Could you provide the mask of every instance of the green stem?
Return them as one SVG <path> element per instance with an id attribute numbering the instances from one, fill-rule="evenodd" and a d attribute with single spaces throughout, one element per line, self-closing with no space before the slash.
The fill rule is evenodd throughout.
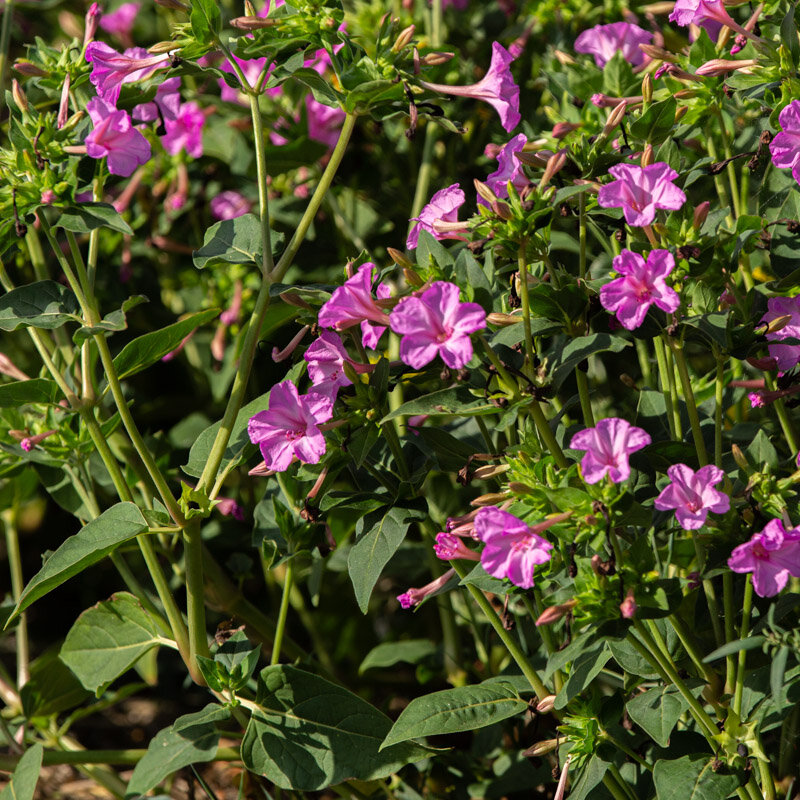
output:
<path id="1" fill-rule="evenodd" d="M 714 696 L 718 696 L 719 684 L 720 682 L 719 677 L 714 671 L 709 664 L 703 663 L 703 655 L 700 651 L 694 639 L 693 635 L 684 622 L 676 613 L 669 617 L 673 627 L 683 647 L 691 659 L 700 674 L 710 686 Z"/>
<path id="2" fill-rule="evenodd" d="M 622 776 L 614 763 L 609 763 L 607 773 L 613 780 L 623 791 L 629 800 L 639 800 L 631 788 Z"/>
<path id="3" fill-rule="evenodd" d="M 522 601 L 532 620 L 536 620 L 543 610 L 540 593 L 534 585 L 534 591 L 535 605 L 526 595 L 522 594 Z M 548 656 L 556 652 L 556 645 L 549 625 L 537 626 L 537 630 L 540 635 Z M 553 673 L 554 690 L 557 695 L 560 692 L 564 682 L 564 675 L 560 669 L 556 669 Z"/>
<path id="4" fill-rule="evenodd" d="M 714 449 L 714 463 L 717 467 L 721 467 L 722 457 L 722 442 L 723 420 L 724 409 L 723 405 L 725 384 L 724 380 L 725 372 L 725 360 L 720 352 L 718 347 L 714 346 L 713 350 L 717 363 L 715 379 L 715 426 Z"/>
<path id="5" fill-rule="evenodd" d="M 777 415 L 786 441 L 792 453 L 796 453 L 798 449 L 797 436 L 792 422 L 788 415 L 785 404 L 782 398 L 778 398 L 773 404 L 773 406 Z M 767 389 L 775 390 L 776 386 L 774 379 L 769 375 L 766 380 Z"/>
<path id="6" fill-rule="evenodd" d="M 761 788 L 764 800 L 776 800 L 776 792 L 774 779 L 770 769 L 770 765 L 757 758 L 761 782 Z"/>
<path id="7" fill-rule="evenodd" d="M 11 24 L 14 8 L 15 0 L 6 0 L 3 11 L 2 26 L 0 29 L 0 93 L 5 103 L 5 83 L 8 59 L 8 54 L 10 42 Z"/>
<path id="8" fill-rule="evenodd" d="M 11 580 L 12 596 L 15 604 L 18 602 L 24 587 L 24 582 L 17 524 L 18 514 L 18 498 L 15 491 L 15 495 L 12 507 L 3 512 L 2 519 L 5 535 L 8 562 Z M 26 613 L 22 612 L 19 616 L 15 631 L 16 656 L 17 668 L 17 691 L 21 689 L 29 679 L 30 675 L 29 664 L 29 645 Z"/>
<path id="9" fill-rule="evenodd" d="M 729 571 L 723 572 L 723 596 L 724 610 L 725 642 L 729 643 L 734 641 L 736 635 L 735 630 L 734 587 L 733 574 Z M 734 690 L 736 675 L 736 658 L 734 654 L 731 654 L 726 657 L 726 677 L 725 690 L 727 694 L 732 694 Z"/>
<path id="10" fill-rule="evenodd" d="M 440 46 L 442 42 L 442 33 L 443 25 L 442 0 L 432 0 L 431 9 L 431 46 L 435 48 Z"/>
<path id="11" fill-rule="evenodd" d="M 708 455 L 702 435 L 697 407 L 693 392 L 691 381 L 681 343 L 671 339 L 669 343 L 674 356 L 679 376 L 692 431 L 693 438 L 699 461 L 701 467 L 709 464 Z"/>
<path id="12" fill-rule="evenodd" d="M 643 383 L 648 387 L 653 387 L 652 375 L 650 362 L 650 358 L 645 340 L 636 338 L 635 343 L 636 349 L 642 376 Z M 665 408 L 669 410 L 669 404 L 665 398 Z M 670 428 L 673 422 L 670 419 Z"/>
<path id="13" fill-rule="evenodd" d="M 559 467 L 565 469 L 570 465 L 563 453 L 551 429 L 538 400 L 533 399 L 529 407 L 530 411 L 542 440 Z"/>
<path id="14" fill-rule="evenodd" d="M 191 665 L 195 665 L 198 656 L 209 657 L 208 638 L 206 629 L 204 580 L 203 573 L 203 547 L 199 519 L 193 519 L 183 528 L 183 538 L 186 579 L 187 615 L 189 634 L 190 659 Z M 201 672 L 196 669 L 195 681 Z"/>
<path id="15" fill-rule="evenodd" d="M 595 427 L 595 422 L 591 404 L 588 380 L 586 373 L 577 366 L 575 370 L 575 375 L 585 427 Z"/>
<path id="16" fill-rule="evenodd" d="M 538 699 L 541 700 L 551 694 L 540 678 L 516 640 L 504 628 L 497 614 L 484 594 L 472 584 L 467 584 L 467 589 L 481 609 L 495 632 L 501 640 L 514 660 L 530 683 Z M 460 562 L 450 561 L 456 572 L 463 579 L 468 572 Z"/>
<path id="17" fill-rule="evenodd" d="M 279 663 L 283 636 L 285 629 L 289 605 L 289 599 L 293 581 L 293 561 L 290 559 L 286 564 L 280 607 L 273 645 L 270 664 L 275 665 Z"/>
<path id="18" fill-rule="evenodd" d="M 613 797 L 616 800 L 630 800 L 630 799 L 627 793 L 612 776 L 607 771 L 602 780 L 603 784 Z"/>
<path id="19" fill-rule="evenodd" d="M 747 654 L 747 650 L 741 650 L 738 655 L 738 659 L 735 690 L 732 707 L 735 714 L 740 718 L 744 685 L 745 669 Z M 744 640 L 749 635 L 750 617 L 752 608 L 753 594 L 752 574 L 748 574 L 746 578 L 745 590 L 742 609 L 742 620 L 740 630 L 740 640 Z"/>
<path id="20" fill-rule="evenodd" d="M 437 136 L 438 129 L 435 123 L 428 121 L 426 124 L 425 137 L 422 154 L 422 158 L 418 172 L 415 193 L 413 197 L 408 233 L 414 225 L 413 219 L 418 216 L 428 196 L 432 168 L 433 152 Z"/>
<path id="21" fill-rule="evenodd" d="M 667 412 L 667 418 L 672 439 L 679 442 L 681 438 L 681 428 L 679 408 L 674 390 L 674 378 L 668 364 L 664 343 L 660 338 L 655 338 L 653 342 L 660 378 L 661 386 Z"/>
<path id="22" fill-rule="evenodd" d="M 582 282 L 586 277 L 587 255 L 587 235 L 586 212 L 586 199 L 585 192 L 580 192 L 578 197 L 579 199 L 579 277 Z"/>
<path id="23" fill-rule="evenodd" d="M 522 312 L 526 357 L 526 371 L 530 376 L 533 369 L 535 354 L 531 329 L 530 310 L 526 249 L 527 239 L 523 239 L 518 248 L 518 264 L 520 283 L 520 296 L 522 304 Z"/>

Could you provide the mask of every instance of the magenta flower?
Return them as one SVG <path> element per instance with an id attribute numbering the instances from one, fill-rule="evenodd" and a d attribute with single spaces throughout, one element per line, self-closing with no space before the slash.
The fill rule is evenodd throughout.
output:
<path id="1" fill-rule="evenodd" d="M 270 393 L 268 410 L 257 413 L 248 421 L 248 434 L 253 444 L 258 444 L 267 468 L 279 472 L 285 471 L 296 457 L 304 463 L 317 464 L 326 450 L 325 439 L 318 426 L 331 418 L 333 411 L 333 399 L 323 394 L 311 394 L 300 396 L 294 384 L 287 380 L 274 386 Z"/>
<path id="2" fill-rule="evenodd" d="M 424 88 L 445 94 L 479 99 L 491 104 L 499 114 L 504 129 L 509 132 L 515 128 L 521 120 L 519 109 L 519 87 L 515 84 L 509 68 L 514 58 L 504 47 L 495 41 L 492 46 L 493 51 L 489 69 L 483 78 L 475 84 L 464 86 L 454 86 L 430 83 L 422 81 L 420 83 Z"/>
<path id="3" fill-rule="evenodd" d="M 772 158 L 772 162 L 775 167 L 792 170 L 792 175 L 800 185 L 800 101 L 794 100 L 780 112 L 779 119 L 782 130 L 774 138 L 769 145 Z"/>
<path id="4" fill-rule="evenodd" d="M 630 425 L 625 419 L 615 418 L 607 418 L 598 421 L 594 428 L 588 428 L 574 435 L 569 448 L 586 451 L 580 463 L 585 483 L 593 484 L 599 482 L 607 473 L 612 482 L 619 483 L 628 479 L 630 472 L 628 458 L 630 454 L 639 450 L 651 443 L 651 438 L 643 429 Z"/>
<path id="5" fill-rule="evenodd" d="M 88 103 L 86 107 L 94 126 L 85 141 L 87 155 L 96 159 L 107 157 L 109 173 L 127 177 L 134 172 L 137 166 L 145 164 L 149 160 L 151 153 L 150 145 L 140 132 L 133 127 L 130 118 L 126 112 L 116 110 L 112 104 L 97 96 Z"/>
<path id="6" fill-rule="evenodd" d="M 166 133 L 161 137 L 161 141 L 166 151 L 172 155 L 177 155 L 181 150 L 185 150 L 192 158 L 199 158 L 203 155 L 202 130 L 205 120 L 205 115 L 198 105 L 193 102 L 182 103 L 175 119 L 165 119 Z"/>
<path id="7" fill-rule="evenodd" d="M 629 250 L 624 250 L 613 259 L 613 268 L 621 275 L 602 287 L 600 293 L 601 304 L 606 310 L 616 314 L 617 320 L 628 330 L 634 330 L 642 324 L 651 305 L 654 304 L 668 313 L 675 312 L 681 303 L 679 297 L 673 289 L 667 286 L 664 279 L 674 269 L 674 260 L 670 251 L 657 249 L 650 252 L 646 262 L 642 256 Z"/>
<path id="8" fill-rule="evenodd" d="M 671 182 L 679 175 L 664 162 L 660 162 L 644 167 L 628 164 L 617 164 L 608 171 L 616 180 L 601 187 L 598 194 L 598 204 L 603 207 L 622 207 L 625 219 L 629 225 L 640 227 L 649 225 L 654 221 L 656 209 L 676 210 L 681 208 L 686 200 L 685 193 Z"/>
<path id="9" fill-rule="evenodd" d="M 104 14 L 100 17 L 99 26 L 105 31 L 110 34 L 115 35 L 124 40 L 129 38 L 134 22 L 139 12 L 140 4 L 136 2 L 125 2 L 114 11 L 110 13 Z"/>
<path id="10" fill-rule="evenodd" d="M 365 347 L 374 349 L 389 322 L 389 318 L 373 298 L 372 290 L 373 274 L 376 268 L 373 263 L 368 262 L 361 266 L 356 274 L 347 280 L 343 286 L 336 289 L 331 298 L 321 307 L 318 319 L 320 325 L 339 331 L 344 330 L 357 324 L 361 324 L 362 340 Z M 380 283 L 376 289 L 377 299 L 385 299 L 391 294 L 387 285 Z"/>
<path id="11" fill-rule="evenodd" d="M 181 104 L 180 91 L 180 77 L 175 77 L 164 80 L 158 87 L 153 101 L 135 106 L 132 111 L 132 118 L 144 122 L 173 120 L 177 118 Z"/>
<path id="12" fill-rule="evenodd" d="M 417 223 L 412 227 L 409 233 L 406 245 L 408 249 L 415 249 L 418 245 L 419 234 L 420 230 L 426 230 L 436 238 L 440 240 L 448 237 L 446 233 L 440 233 L 435 230 L 434 223 L 439 221 L 450 222 L 456 222 L 458 218 L 458 210 L 465 202 L 465 194 L 457 182 L 435 193 L 428 204 L 424 206 L 418 217 L 411 219 Z"/>
<path id="13" fill-rule="evenodd" d="M 789 576 L 800 577 L 800 529 L 796 528 L 786 531 L 781 519 L 772 519 L 761 532 L 753 535 L 749 541 L 735 548 L 727 563 L 731 570 L 738 573 L 753 572 L 753 586 L 758 596 L 769 597 L 776 595 L 786 586 Z"/>
<path id="14" fill-rule="evenodd" d="M 674 8 L 669 17 L 670 21 L 684 27 L 693 24 L 700 25 L 708 20 L 727 26 L 738 33 L 743 33 L 743 29 L 729 15 L 722 0 L 676 0 Z M 747 32 L 748 37 L 753 35 Z"/>
<path id="15" fill-rule="evenodd" d="M 170 63 L 168 54 L 149 55 L 143 48 L 130 48 L 121 54 L 102 42 L 93 41 L 86 48 L 86 60 L 93 64 L 89 79 L 96 89 L 98 96 L 112 104 L 116 104 L 122 84 L 142 80 L 158 69 L 168 67 Z"/>
<path id="16" fill-rule="evenodd" d="M 304 358 L 308 364 L 308 372 L 314 386 L 314 391 L 327 392 L 334 397 L 340 387 L 352 385 L 352 381 L 347 376 L 344 371 L 344 362 L 352 363 L 340 337 L 335 332 L 326 331 L 305 351 Z"/>
<path id="17" fill-rule="evenodd" d="M 639 44 L 650 44 L 653 38 L 653 34 L 632 23 L 626 22 L 616 22 L 604 25 L 598 25 L 581 33 L 575 41 L 574 49 L 578 52 L 592 55 L 597 66 L 602 69 L 616 52 L 621 52 L 624 58 L 634 67 L 639 67 L 645 62 L 644 52 L 639 48 Z"/>
<path id="18" fill-rule="evenodd" d="M 308 126 L 308 135 L 310 139 L 320 142 L 332 149 L 338 141 L 340 130 L 346 115 L 342 109 L 326 105 L 316 100 L 309 94 L 305 98 Z"/>
<path id="19" fill-rule="evenodd" d="M 730 507 L 729 495 L 712 488 L 724 478 L 724 472 L 716 466 L 708 465 L 695 472 L 685 464 L 675 464 L 666 471 L 672 483 L 663 489 L 654 502 L 655 508 L 659 510 L 675 509 L 675 515 L 683 530 L 696 530 L 704 525 L 709 511 L 718 514 L 727 512 Z"/>
<path id="20" fill-rule="evenodd" d="M 210 200 L 210 208 L 212 216 L 217 220 L 234 219 L 247 213 L 251 210 L 252 204 L 242 195 L 238 192 L 231 190 L 224 190 Z"/>
<path id="21" fill-rule="evenodd" d="M 439 355 L 447 366 L 457 370 L 464 367 L 472 357 L 473 349 L 469 334 L 486 327 L 486 317 L 483 308 L 475 303 L 462 303 L 459 299 L 459 288 L 454 284 L 443 282 L 435 282 L 420 295 L 402 300 L 390 315 L 390 324 L 393 331 L 402 335 L 400 346 L 400 356 L 402 361 L 415 369 L 423 367 Z"/>
<path id="22" fill-rule="evenodd" d="M 404 593 L 396 597 L 403 609 L 408 609 L 417 606 L 426 598 L 438 592 L 445 587 L 448 582 L 455 576 L 455 568 L 451 568 L 440 576 L 425 586 L 420 588 L 410 588 Z"/>
<path id="23" fill-rule="evenodd" d="M 478 538 L 486 544 L 479 557 L 484 570 L 490 575 L 499 579 L 507 578 L 516 585 L 526 589 L 533 587 L 535 566 L 550 561 L 552 544 L 537 534 L 569 515 L 561 515 L 536 526 L 532 527 L 512 514 L 494 507 L 488 506 L 480 509 L 475 518 L 475 532 Z"/>
<path id="24" fill-rule="evenodd" d="M 498 169 L 487 177 L 485 183 L 499 199 L 508 197 L 508 185 L 510 181 L 517 191 L 520 191 L 530 183 L 523 170 L 521 162 L 514 155 L 521 152 L 527 143 L 527 137 L 523 134 L 518 134 L 499 150 L 497 155 Z M 482 197 L 478 196 L 478 203 L 488 206 L 488 204 Z"/>
<path id="25" fill-rule="evenodd" d="M 477 551 L 471 550 L 465 545 L 460 537 L 451 533 L 441 532 L 436 535 L 436 543 L 433 548 L 436 555 L 439 559 L 446 560 L 452 560 L 456 559 L 478 561 L 480 557 Z"/>
<path id="26" fill-rule="evenodd" d="M 785 325 L 778 330 L 766 334 L 767 340 L 771 342 L 779 341 L 787 338 L 800 340 L 800 295 L 793 297 L 773 297 L 768 300 L 768 310 L 761 320 L 761 324 L 767 324 L 781 317 L 789 316 L 790 318 Z M 768 350 L 770 357 L 774 358 L 780 371 L 787 371 L 797 365 L 800 360 L 800 345 L 786 344 L 768 344 Z"/>

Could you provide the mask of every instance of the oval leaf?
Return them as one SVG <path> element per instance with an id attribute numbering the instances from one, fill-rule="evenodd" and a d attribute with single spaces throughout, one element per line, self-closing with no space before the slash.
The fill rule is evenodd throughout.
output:
<path id="1" fill-rule="evenodd" d="M 137 506 L 128 501 L 113 506 L 68 539 L 49 557 L 42 568 L 31 580 L 23 591 L 11 618 L 29 606 L 36 600 L 112 552 L 122 543 L 147 530 L 148 526 Z"/>
<path id="2" fill-rule="evenodd" d="M 435 692 L 413 700 L 402 712 L 381 746 L 388 747 L 397 743 L 426 736 L 474 730 L 511 717 L 526 710 L 528 706 L 510 685 L 493 683 L 488 685 L 467 686 Z"/>
<path id="3" fill-rule="evenodd" d="M 0 407 L 4 408 L 20 406 L 29 403 L 57 404 L 61 394 L 57 384 L 53 381 L 41 378 L 15 382 L 0 386 Z"/>
<path id="4" fill-rule="evenodd" d="M 407 743 L 381 750 L 382 743 L 391 726 L 389 718 L 358 696 L 317 676 L 289 666 L 279 665 L 263 669 L 259 676 L 257 700 L 241 746 L 242 759 L 247 769 L 262 775 L 279 787 L 303 791 L 316 791 L 349 779 L 372 780 L 387 776 L 406 764 L 427 756 L 427 750 Z"/>
<path id="5" fill-rule="evenodd" d="M 78 206 L 64 209 L 53 225 L 75 233 L 87 233 L 99 227 L 107 227 L 122 233 L 132 235 L 133 231 L 112 205 L 104 203 L 89 202 Z"/>
<path id="6" fill-rule="evenodd" d="M 726 774 L 722 769 L 716 772 L 713 770 L 714 758 L 707 754 L 696 754 L 669 761 L 661 760 L 655 764 L 653 776 L 658 800 L 727 800 L 740 784 L 737 775 Z"/>
<path id="7" fill-rule="evenodd" d="M 79 304 L 74 294 L 67 288 L 53 281 L 40 281 L 14 289 L 0 298 L 0 330 L 12 331 L 21 326 L 27 326 L 46 329 L 55 329 L 71 321 L 80 321 L 76 318 L 80 313 Z"/>
<path id="8" fill-rule="evenodd" d="M 0 800 L 33 800 L 34 795 L 43 759 L 43 748 L 41 744 L 37 743 L 29 747 L 21 757 L 8 783 L 0 794 Z"/>

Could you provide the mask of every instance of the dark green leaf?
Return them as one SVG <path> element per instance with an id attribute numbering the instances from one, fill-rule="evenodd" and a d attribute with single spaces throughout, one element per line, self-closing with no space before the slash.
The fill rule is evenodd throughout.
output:
<path id="1" fill-rule="evenodd" d="M 85 688 L 100 694 L 118 677 L 132 667 L 136 661 L 153 647 L 166 641 L 161 630 L 153 619 L 144 609 L 137 598 L 127 592 L 119 592 L 83 612 L 78 618 L 69 632 L 60 651 L 60 658 L 73 672 Z"/>
<path id="2" fill-rule="evenodd" d="M 671 97 L 661 102 L 654 103 L 630 127 L 631 134 L 636 138 L 656 146 L 665 141 L 672 131 L 675 121 L 675 115 L 677 108 L 677 101 Z"/>
<path id="3" fill-rule="evenodd" d="M 41 378 L 37 378 L 29 380 L 0 385 L 0 408 L 18 407 L 30 403 L 57 404 L 62 396 L 57 384 L 53 381 Z"/>
<path id="4" fill-rule="evenodd" d="M 697 754 L 670 761 L 662 760 L 655 763 L 653 778 L 658 800 L 727 800 L 735 791 L 739 784 L 737 775 L 726 774 L 724 768 L 715 772 L 713 768 L 715 758 L 709 754 Z"/>
<path id="5" fill-rule="evenodd" d="M 688 708 L 689 704 L 673 686 L 662 686 L 650 689 L 643 693 L 635 695 L 626 705 L 629 716 L 637 724 L 661 747 L 668 748 L 670 735 L 680 717 Z"/>
<path id="6" fill-rule="evenodd" d="M 190 22 L 193 33 L 199 44 L 206 45 L 215 41 L 221 29 L 221 17 L 217 0 L 191 0 Z"/>
<path id="7" fill-rule="evenodd" d="M 593 755 L 582 771 L 570 790 L 569 795 L 570 800 L 586 800 L 602 781 L 608 768 L 609 764 L 601 759 L 597 756 Z"/>
<path id="8" fill-rule="evenodd" d="M 289 666 L 275 665 L 260 672 L 257 699 L 258 708 L 254 709 L 241 746 L 242 759 L 247 769 L 264 776 L 279 787 L 303 791 L 317 791 L 348 779 L 371 780 L 387 776 L 406 764 L 424 757 L 427 751 L 415 745 L 404 743 L 381 750 L 381 745 L 392 726 L 390 719 L 361 698 L 345 689 L 314 675 Z"/>
<path id="9" fill-rule="evenodd" d="M 28 748 L 22 756 L 12 774 L 8 783 L 0 794 L 0 800 L 33 800 L 34 795 L 43 760 L 43 748 L 41 744 L 35 743 Z"/>
<path id="10" fill-rule="evenodd" d="M 782 702 L 784 693 L 784 679 L 790 648 L 786 646 L 781 646 L 774 657 L 771 665 L 770 674 L 770 679 L 773 703 L 777 706 Z"/>
<path id="11" fill-rule="evenodd" d="M 12 331 L 21 326 L 28 326 L 46 329 L 55 329 L 71 321 L 77 321 L 76 317 L 80 314 L 80 307 L 74 294 L 67 288 L 53 281 L 40 281 L 14 289 L 0 298 L 0 330 Z"/>
<path id="12" fill-rule="evenodd" d="M 631 344 L 623 338 L 604 333 L 597 333 L 586 336 L 576 337 L 558 352 L 554 360 L 550 371 L 553 388 L 558 389 L 566 378 L 570 376 L 577 366 L 591 355 L 601 352 L 619 352 Z"/>
<path id="13" fill-rule="evenodd" d="M 497 413 L 497 407 L 481 397 L 476 397 L 464 385 L 440 390 L 424 396 L 408 401 L 384 417 L 380 422 L 380 425 L 398 416 L 411 416 L 425 414 L 430 416 L 445 415 L 461 415 L 470 416 Z"/>
<path id="14" fill-rule="evenodd" d="M 524 324 L 521 322 L 499 329 L 492 337 L 491 342 L 493 346 L 500 344 L 510 347 L 524 341 Z M 532 336 L 542 336 L 554 333 L 559 331 L 564 327 L 560 324 L 547 319 L 537 317 L 531 319 L 531 330 Z"/>
<path id="15" fill-rule="evenodd" d="M 367 670 L 373 668 L 384 668 L 392 666 L 399 662 L 415 664 L 435 653 L 437 648 L 429 639 L 416 639 L 403 641 L 382 643 L 373 648 L 366 656 L 359 667 L 359 674 L 363 674 Z"/>
<path id="16" fill-rule="evenodd" d="M 384 741 L 383 748 L 397 743 L 428 736 L 467 731 L 483 727 L 519 714 L 527 709 L 527 702 L 519 697 L 515 690 L 507 684 L 493 683 L 489 685 L 467 686 L 435 692 L 412 700 L 402 712 Z"/>
<path id="17" fill-rule="evenodd" d="M 53 225 L 74 233 L 87 233 L 99 227 L 106 227 L 119 232 L 131 235 L 133 231 L 111 204 L 91 202 L 64 209 Z"/>
<path id="18" fill-rule="evenodd" d="M 203 247 L 193 252 L 193 260 L 196 267 L 201 269 L 206 267 L 224 263 L 245 264 L 251 263 L 260 267 L 262 263 L 262 233 L 260 220 L 254 214 L 246 214 L 234 219 L 220 221 L 211 226 L 205 233 Z M 283 242 L 283 234 L 271 232 L 271 243 L 273 254 L 277 252 Z"/>
<path id="19" fill-rule="evenodd" d="M 556 697 L 554 705 L 556 709 L 564 708 L 570 700 L 586 688 L 603 668 L 612 655 L 606 643 L 602 641 L 591 647 L 583 650 L 574 662 L 568 678 Z"/>
<path id="20" fill-rule="evenodd" d="M 144 334 L 129 342 L 114 359 L 114 365 L 120 380 L 147 368 L 178 347 L 185 337 L 197 328 L 217 317 L 220 313 L 217 308 L 199 312 L 159 330 Z"/>
<path id="21" fill-rule="evenodd" d="M 84 326 L 78 329 L 73 335 L 73 340 L 76 344 L 80 345 L 87 339 L 94 335 L 103 333 L 108 334 L 126 329 L 127 327 L 127 320 L 126 315 L 129 310 L 143 303 L 148 302 L 148 298 L 143 295 L 138 295 L 129 298 L 124 302 L 120 308 L 111 312 L 99 322 L 92 326 Z"/>
<path id="22" fill-rule="evenodd" d="M 717 648 L 702 660 L 705 663 L 709 663 L 732 654 L 742 651 L 761 648 L 765 640 L 765 636 L 754 636 L 743 640 L 735 640 Z"/>
<path id="23" fill-rule="evenodd" d="M 92 693 L 86 690 L 71 671 L 59 658 L 57 650 L 51 649 L 42 654 L 31 663 L 29 680 L 25 683 L 20 692 L 20 697 L 24 714 L 28 719 L 59 714 L 77 707 L 92 697 Z"/>
<path id="24" fill-rule="evenodd" d="M 33 602 L 112 552 L 121 544 L 146 531 L 148 526 L 138 508 L 131 502 L 122 502 L 113 506 L 85 526 L 76 534 L 68 538 L 47 560 L 40 571 L 33 577 L 22 592 L 13 616 L 30 606 Z"/>

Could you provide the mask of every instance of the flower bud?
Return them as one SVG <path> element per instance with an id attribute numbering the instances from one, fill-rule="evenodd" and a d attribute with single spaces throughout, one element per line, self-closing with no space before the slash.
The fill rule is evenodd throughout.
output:
<path id="1" fill-rule="evenodd" d="M 473 477 L 480 480 L 487 480 L 502 474 L 508 471 L 510 465 L 504 464 L 498 465 L 485 465 L 474 470 Z"/>
<path id="2" fill-rule="evenodd" d="M 12 83 L 12 96 L 16 105 L 23 114 L 27 112 L 29 107 L 26 94 L 17 80 L 13 78 Z"/>
<path id="3" fill-rule="evenodd" d="M 522 320 L 521 316 L 513 314 L 509 314 L 496 312 L 492 312 L 487 317 L 487 322 L 495 326 L 504 327 L 516 324 Z"/>
<path id="4" fill-rule="evenodd" d="M 508 483 L 508 487 L 510 491 L 516 494 L 529 494 L 534 492 L 534 489 L 530 486 L 524 483 L 514 481 Z"/>
<path id="5" fill-rule="evenodd" d="M 400 32 L 391 48 L 392 52 L 398 53 L 408 46 L 412 40 L 415 33 L 415 25 L 411 24 Z"/>
<path id="6" fill-rule="evenodd" d="M 621 122 L 625 115 L 627 107 L 627 103 L 623 100 L 611 111 L 602 131 L 601 136 L 608 137 Z"/>
<path id="7" fill-rule="evenodd" d="M 404 276 L 407 283 L 415 288 L 419 288 L 425 285 L 425 283 L 421 276 L 415 271 L 409 268 L 404 268 L 403 271 Z"/>
<path id="8" fill-rule="evenodd" d="M 553 138 L 559 139 L 563 138 L 571 132 L 580 128 L 582 126 L 578 123 L 560 122 L 554 125 L 551 134 Z"/>
<path id="9" fill-rule="evenodd" d="M 653 98 L 653 81 L 651 73 L 646 73 L 642 81 L 641 92 L 643 98 L 643 102 L 647 104 L 651 103 Z"/>
<path id="10" fill-rule="evenodd" d="M 661 47 L 650 44 L 640 44 L 639 49 L 646 55 L 655 60 L 659 60 L 671 63 L 679 63 L 679 56 Z"/>
<path id="11" fill-rule="evenodd" d="M 257 12 L 253 3 L 252 0 L 245 0 L 244 5 L 244 11 L 246 16 L 256 16 Z"/>
<path id="12" fill-rule="evenodd" d="M 548 160 L 543 175 L 539 184 L 539 192 L 543 191 L 548 185 L 554 176 L 562 169 L 566 162 L 567 158 L 566 152 L 562 150 L 552 155 Z"/>
<path id="13" fill-rule="evenodd" d="M 231 19 L 230 24 L 233 27 L 240 30 L 251 31 L 272 27 L 277 24 L 276 20 L 267 18 L 262 18 L 254 16 L 242 16 Z"/>
<path id="14" fill-rule="evenodd" d="M 731 60 L 727 59 L 713 59 L 697 68 L 695 74 L 701 76 L 715 77 L 727 74 L 732 71 L 747 69 L 758 65 L 758 61 L 754 59 Z"/>
<path id="15" fill-rule="evenodd" d="M 427 66 L 436 66 L 444 64 L 450 61 L 454 57 L 455 53 L 445 52 L 431 52 L 420 58 L 419 61 L 420 65 Z"/>
<path id="16" fill-rule="evenodd" d="M 636 613 L 637 607 L 635 602 L 633 590 L 629 588 L 626 597 L 620 605 L 620 611 L 623 618 L 628 619 L 632 619 Z"/>
<path id="17" fill-rule="evenodd" d="M 479 496 L 471 501 L 470 505 L 474 507 L 479 507 L 498 504 L 507 499 L 507 495 L 504 493 L 489 493 Z"/>
<path id="18" fill-rule="evenodd" d="M 396 265 L 404 269 L 411 269 L 415 265 L 403 253 L 395 248 L 387 247 L 387 252 Z"/>
<path id="19" fill-rule="evenodd" d="M 767 334 L 771 334 L 779 332 L 788 325 L 792 318 L 792 315 L 781 315 L 768 322 L 763 333 Z"/>
<path id="20" fill-rule="evenodd" d="M 550 713 L 553 710 L 556 697 L 555 695 L 548 695 L 537 702 L 536 709 L 537 713 L 544 714 Z"/>
<path id="21" fill-rule="evenodd" d="M 94 39 L 102 12 L 100 6 L 97 2 L 93 2 L 89 7 L 84 18 L 85 25 L 83 43 L 84 47 Z"/>
<path id="22" fill-rule="evenodd" d="M 739 468 L 746 472 L 750 472 L 750 467 L 741 449 L 737 444 L 733 443 L 731 447 L 732 454 L 735 462 Z"/>
<path id="23" fill-rule="evenodd" d="M 695 230 L 700 230 L 707 219 L 710 208 L 710 201 L 706 200 L 701 203 L 695 208 L 693 216 L 693 226 Z"/>
<path id="24" fill-rule="evenodd" d="M 169 53 L 178 49 L 180 45 L 174 41 L 163 41 L 153 45 L 147 49 L 147 52 L 154 55 L 165 53 Z"/>
<path id="25" fill-rule="evenodd" d="M 549 625 L 554 623 L 562 618 L 578 604 L 578 600 L 574 599 L 564 603 L 549 607 L 544 610 L 535 621 L 535 626 Z"/>
<path id="26" fill-rule="evenodd" d="M 554 738 L 552 739 L 544 740 L 537 743 L 523 752 L 523 756 L 528 757 L 540 757 L 549 753 L 557 749 L 562 740 L 558 738 Z"/>
<path id="27" fill-rule="evenodd" d="M 646 167 L 652 165 L 654 162 L 654 151 L 652 145 L 648 142 L 643 150 L 641 158 L 640 163 L 642 167 Z"/>
<path id="28" fill-rule="evenodd" d="M 18 60 L 13 65 L 13 69 L 23 75 L 34 77 L 43 77 L 48 75 L 49 73 L 32 63 L 24 60 Z"/>
<path id="29" fill-rule="evenodd" d="M 282 300 L 288 304 L 305 310 L 312 310 L 312 307 L 299 295 L 290 291 L 286 291 L 279 295 Z"/>
<path id="30" fill-rule="evenodd" d="M 487 184 L 484 183 L 477 179 L 474 179 L 474 186 L 479 196 L 491 205 L 497 201 L 497 197 Z"/>
<path id="31" fill-rule="evenodd" d="M 492 210 L 500 218 L 507 221 L 513 219 L 513 213 L 509 204 L 502 200 L 497 199 L 491 204 Z"/>

